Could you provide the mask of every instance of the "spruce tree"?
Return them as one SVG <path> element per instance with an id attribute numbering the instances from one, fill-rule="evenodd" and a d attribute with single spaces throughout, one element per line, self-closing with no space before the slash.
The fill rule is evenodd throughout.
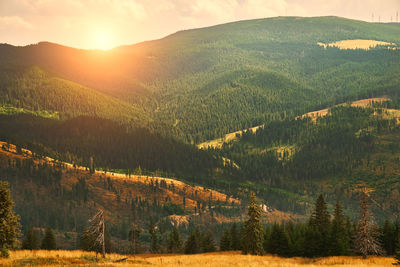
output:
<path id="1" fill-rule="evenodd" d="M 330 215 L 327 208 L 327 204 L 324 199 L 322 194 L 320 194 L 317 200 L 315 205 L 315 209 L 310 218 L 309 223 L 313 231 L 318 232 L 311 235 L 313 239 L 309 241 L 314 245 L 316 251 L 314 256 L 325 256 L 329 254 L 328 241 L 327 237 L 329 233 L 330 227 Z"/>
<path id="2" fill-rule="evenodd" d="M 211 231 L 209 231 L 203 235 L 202 240 L 201 246 L 202 252 L 212 252 L 216 251 L 216 249 L 214 239 L 212 234 Z"/>
<path id="3" fill-rule="evenodd" d="M 269 241 L 268 252 L 282 256 L 288 256 L 289 250 L 289 240 L 287 234 L 284 229 L 283 225 L 274 224 L 271 232 Z"/>
<path id="4" fill-rule="evenodd" d="M 350 239 L 346 227 L 346 219 L 343 213 L 343 208 L 338 201 L 335 206 L 334 212 L 334 216 L 332 222 L 330 236 L 329 241 L 330 239 L 330 255 L 336 255 L 334 256 L 344 255 L 348 255 L 350 248 Z"/>
<path id="5" fill-rule="evenodd" d="M 9 188 L 8 182 L 0 181 L 0 249 L 5 249 L 10 248 L 14 245 L 18 238 L 21 234 L 20 225 L 19 219 L 21 218 L 17 215 L 15 215 L 13 209 L 14 205 Z"/>
<path id="6" fill-rule="evenodd" d="M 393 225 L 387 220 L 385 220 L 384 225 L 382 231 L 382 237 L 381 242 L 382 240 L 382 245 L 387 255 L 394 255 L 395 253 L 396 240 L 395 229 L 394 225 Z"/>
<path id="7" fill-rule="evenodd" d="M 235 251 L 240 250 L 241 248 L 240 240 L 240 236 L 237 225 L 236 223 L 233 223 L 230 230 L 231 242 L 231 249 Z"/>
<path id="8" fill-rule="evenodd" d="M 261 223 L 261 208 L 256 204 L 255 199 L 255 194 L 251 192 L 251 198 L 248 209 L 248 213 L 249 219 L 245 222 L 242 237 L 242 251 L 244 254 L 263 255 L 264 253 L 263 245 L 264 233 L 264 229 Z"/>
<path id="9" fill-rule="evenodd" d="M 132 228 L 129 232 L 128 239 L 129 237 L 130 246 L 130 250 L 132 254 L 136 254 L 139 253 L 140 249 L 140 232 L 136 227 L 132 227 Z"/>
<path id="10" fill-rule="evenodd" d="M 35 250 L 39 248 L 39 243 L 37 234 L 32 227 L 28 229 L 22 243 L 22 249 L 33 250 Z"/>
<path id="11" fill-rule="evenodd" d="M 41 249 L 48 250 L 55 250 L 56 248 L 56 239 L 54 234 L 51 228 L 47 228 L 45 232 L 45 235 L 42 241 L 41 248 Z"/>
<path id="12" fill-rule="evenodd" d="M 193 254 L 200 253 L 201 248 L 200 246 L 201 236 L 200 231 L 197 226 L 195 229 L 191 231 L 185 243 L 184 253 L 187 254 Z"/>
<path id="13" fill-rule="evenodd" d="M 230 231 L 227 229 L 226 228 L 221 238 L 220 243 L 220 251 L 228 251 L 232 250 L 232 243 Z"/>
<path id="14" fill-rule="evenodd" d="M 310 225 L 314 227 L 314 228 L 322 233 L 325 233 L 329 231 L 330 221 L 330 215 L 327 208 L 327 203 L 326 203 L 322 194 L 320 194 L 317 200 L 315 205 L 315 209 L 310 219 Z"/>
<path id="15" fill-rule="evenodd" d="M 173 227 L 173 231 L 170 232 L 167 242 L 167 248 L 169 253 L 178 253 L 180 252 L 182 248 L 182 244 L 179 233 L 176 227 Z"/>
<path id="16" fill-rule="evenodd" d="M 150 220 L 148 231 L 150 235 L 151 240 L 150 251 L 153 253 L 157 253 L 159 249 L 159 240 L 156 229 L 156 226 L 153 220 Z"/>

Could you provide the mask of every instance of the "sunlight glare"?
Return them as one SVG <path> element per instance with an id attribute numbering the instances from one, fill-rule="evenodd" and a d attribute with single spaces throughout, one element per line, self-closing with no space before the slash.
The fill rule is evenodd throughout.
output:
<path id="1" fill-rule="evenodd" d="M 112 41 L 112 37 L 110 33 L 104 30 L 100 30 L 94 33 L 94 41 L 93 45 L 95 49 L 105 50 L 109 50 L 113 48 L 114 46 Z"/>

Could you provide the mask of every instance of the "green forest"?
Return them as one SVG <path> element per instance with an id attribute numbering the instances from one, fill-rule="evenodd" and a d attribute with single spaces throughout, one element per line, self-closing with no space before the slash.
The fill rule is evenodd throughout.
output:
<path id="1" fill-rule="evenodd" d="M 196 143 L 222 136 L 227 133 L 279 119 L 291 118 L 307 112 L 351 100 L 382 95 L 389 91 L 398 91 L 400 66 L 399 52 L 382 45 L 369 50 L 343 50 L 333 47 L 325 49 L 317 44 L 350 39 L 368 39 L 399 43 L 400 27 L 396 24 L 386 24 L 370 23 L 335 17 L 303 18 L 292 17 L 273 18 L 238 22 L 199 29 L 178 32 L 161 39 L 117 48 L 110 51 L 92 51 L 80 50 L 46 42 L 24 47 L 15 47 L 4 44 L 0 46 L 1 94 L 0 103 L 32 110 L 46 110 L 59 113 L 61 117 L 85 115 L 95 115 L 112 120 L 135 123 L 165 135 L 172 136 L 189 143 Z"/>
<path id="2" fill-rule="evenodd" d="M 230 23 L 198 29 L 181 31 L 158 40 L 120 47 L 107 51 L 77 49 L 46 42 L 20 47 L 0 43 L 0 140 L 17 146 L 15 154 L 8 145 L 0 146 L 0 181 L 7 181 L 22 227 L 21 245 L 26 249 L 60 248 L 92 250 L 92 238 L 85 235 L 89 219 L 100 207 L 106 207 L 106 250 L 124 253 L 194 253 L 237 250 L 252 254 L 270 253 L 288 257 L 301 256 L 362 255 L 355 241 L 359 227 L 361 188 L 371 188 L 369 208 L 376 221 L 375 229 L 382 253 L 393 255 L 399 246 L 400 192 L 400 29 L 399 23 L 370 23 L 335 17 L 300 18 L 296 17 L 278 17 Z M 128 182 L 132 175 L 172 178 L 191 186 L 209 188 L 226 194 L 226 201 L 205 200 L 195 193 L 188 198 L 167 182 L 138 185 Z M 392 43 L 367 50 L 318 46 L 318 42 L 327 43 L 354 39 L 377 40 Z M 197 144 L 238 130 L 245 130 L 219 148 L 198 149 Z M 382 96 L 387 100 L 363 106 L 352 105 L 352 101 Z M 174 215 L 190 218 L 184 226 L 173 225 L 168 218 Z M 271 211 L 281 212 L 289 221 L 277 219 L 275 224 L 268 221 Z M 329 107 L 326 116 L 314 117 L 301 115 Z M 127 181 L 116 181 L 105 177 L 106 172 L 124 175 Z M 24 157 L 23 148 L 33 152 L 30 158 Z M 182 198 L 182 203 L 172 202 L 171 195 Z M 253 243 L 243 237 L 253 236 L 258 241 Z M 261 125 L 255 133 L 246 129 Z M 47 156 L 57 161 L 43 163 Z M 239 202 L 228 202 L 230 196 Z M 71 163 L 71 169 L 61 162 Z"/>

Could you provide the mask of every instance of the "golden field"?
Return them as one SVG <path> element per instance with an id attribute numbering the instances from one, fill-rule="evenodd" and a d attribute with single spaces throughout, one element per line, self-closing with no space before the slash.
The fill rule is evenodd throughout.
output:
<path id="1" fill-rule="evenodd" d="M 327 44 L 320 42 L 316 43 L 320 46 L 323 46 L 324 48 L 331 47 L 336 47 L 340 49 L 361 49 L 368 50 L 372 48 L 374 48 L 379 45 L 382 46 L 394 46 L 397 44 L 388 42 L 373 40 L 369 40 L 358 39 L 354 40 L 343 40 Z"/>
<path id="2" fill-rule="evenodd" d="M 21 250 L 19 251 L 10 251 L 10 259 L 0 259 L 0 266 L 187 266 L 196 267 L 205 266 L 210 267 L 217 266 L 221 267 L 227 266 L 326 266 L 391 266 L 394 261 L 391 257 L 369 257 L 365 260 L 360 257 L 332 257 L 312 259 L 302 258 L 283 258 L 271 255 L 261 256 L 241 255 L 240 252 L 231 252 L 209 253 L 193 255 L 163 255 L 145 254 L 133 256 L 120 255 L 116 254 L 107 254 L 106 260 L 99 257 L 97 263 L 95 253 L 91 252 L 76 251 L 46 251 L 42 250 L 34 251 Z M 128 257 L 124 262 L 116 262 L 114 261 Z"/>

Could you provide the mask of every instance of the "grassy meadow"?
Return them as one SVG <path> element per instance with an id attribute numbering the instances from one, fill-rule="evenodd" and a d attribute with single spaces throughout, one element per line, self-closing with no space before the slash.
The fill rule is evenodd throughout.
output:
<path id="1" fill-rule="evenodd" d="M 358 257 L 332 257 L 311 259 L 305 258 L 283 258 L 271 255 L 261 256 L 242 255 L 240 252 L 230 252 L 210 253 L 191 255 L 168 255 L 146 254 L 131 256 L 115 254 L 108 254 L 104 260 L 99 254 L 97 260 L 95 252 L 87 252 L 76 250 L 72 251 L 60 250 L 52 251 L 38 250 L 36 251 L 22 250 L 10 251 L 10 258 L 6 259 L 0 259 L 0 266 L 99 266 L 190 266 L 194 267 L 207 265 L 208 267 L 217 266 L 318 266 L 390 266 L 394 262 L 393 258 L 387 257 L 376 257 L 372 256 L 365 259 Z M 128 258 L 121 262 L 115 262 L 123 258 Z"/>

